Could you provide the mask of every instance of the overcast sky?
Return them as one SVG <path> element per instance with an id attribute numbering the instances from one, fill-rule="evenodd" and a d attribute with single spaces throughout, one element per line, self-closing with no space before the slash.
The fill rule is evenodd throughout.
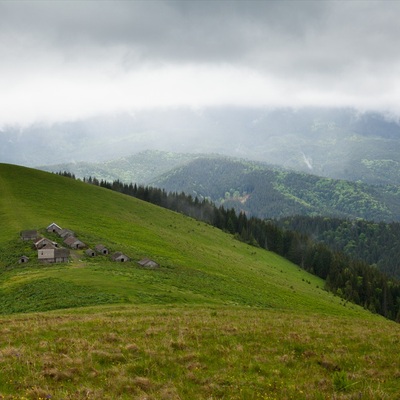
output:
<path id="1" fill-rule="evenodd" d="M 223 105 L 246 106 L 351 106 L 362 109 L 376 109 L 400 113 L 400 1 L 169 1 L 0 1 L 0 125 L 66 121 L 104 113 L 128 112 L 155 107 L 189 107 L 198 108 Z"/>

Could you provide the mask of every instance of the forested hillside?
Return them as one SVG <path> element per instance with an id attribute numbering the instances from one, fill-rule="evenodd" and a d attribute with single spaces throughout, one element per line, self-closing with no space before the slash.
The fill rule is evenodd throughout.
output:
<path id="1" fill-rule="evenodd" d="M 207 200 L 200 201 L 197 197 L 188 196 L 183 193 L 168 193 L 163 189 L 126 184 L 119 181 L 110 182 L 102 181 L 90 177 L 86 182 L 129 195 L 140 199 L 184 214 L 206 222 L 233 235 L 237 239 L 253 246 L 271 250 L 326 281 L 325 287 L 329 290 L 343 298 L 392 319 L 400 320 L 400 281 L 383 273 L 366 262 L 334 250 L 327 245 L 319 243 L 310 236 L 292 230 L 279 228 L 275 222 L 263 220 L 255 217 L 248 218 L 244 212 L 237 214 L 234 209 L 226 209 L 222 206 L 218 208 Z"/>
<path id="2" fill-rule="evenodd" d="M 308 235 L 315 240 L 325 244 L 335 251 L 340 251 L 355 259 L 363 260 L 369 264 L 374 265 L 380 270 L 392 276 L 400 278 L 400 223 L 378 223 L 362 220 L 347 220 L 323 217 L 307 217 L 295 216 L 282 219 L 277 221 L 278 225 L 287 229 L 294 230 Z"/>
<path id="3" fill-rule="evenodd" d="M 397 185 L 375 186 L 359 183 L 332 179 L 270 167 L 264 164 L 218 157 L 220 158 L 199 158 L 162 176 L 151 183 L 155 186 L 164 188 L 168 191 L 184 192 L 202 198 L 208 198 L 226 208 L 234 208 L 237 212 L 243 211 L 250 215 L 262 218 L 279 218 L 292 215 L 323 216 L 346 218 L 361 218 L 369 220 L 392 222 L 400 220 L 400 189 Z"/>

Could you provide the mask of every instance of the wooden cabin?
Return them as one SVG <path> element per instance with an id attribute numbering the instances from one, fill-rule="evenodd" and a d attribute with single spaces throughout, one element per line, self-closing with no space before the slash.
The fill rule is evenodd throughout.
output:
<path id="1" fill-rule="evenodd" d="M 158 268 L 159 266 L 159 264 L 152 260 L 147 258 L 144 258 L 138 262 L 139 265 L 145 268 Z"/>
<path id="2" fill-rule="evenodd" d="M 58 235 L 61 232 L 62 228 L 55 223 L 54 222 L 52 223 L 46 228 L 47 232 L 57 233 Z"/>
<path id="3" fill-rule="evenodd" d="M 87 247 L 84 243 L 75 237 L 74 236 L 70 236 L 64 240 L 64 243 L 70 247 L 74 249 L 83 249 L 83 248 Z"/>
<path id="4" fill-rule="evenodd" d="M 20 232 L 21 239 L 25 241 L 36 241 L 40 236 L 37 230 L 25 230 Z"/>
<path id="5" fill-rule="evenodd" d="M 95 246 L 95 251 L 100 254 L 105 255 L 109 254 L 109 252 L 108 248 L 107 248 L 103 245 L 101 244 L 99 244 Z"/>
<path id="6" fill-rule="evenodd" d="M 117 252 L 113 254 L 111 258 L 113 261 L 120 262 L 126 262 L 130 260 L 128 256 L 125 255 L 121 252 Z"/>

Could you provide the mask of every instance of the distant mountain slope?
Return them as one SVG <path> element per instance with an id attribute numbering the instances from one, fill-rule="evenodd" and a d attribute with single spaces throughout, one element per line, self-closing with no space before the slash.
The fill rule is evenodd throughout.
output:
<path id="1" fill-rule="evenodd" d="M 327 109 L 319 108 L 289 109 L 233 108 L 185 109 L 141 111 L 132 116 L 128 114 L 96 117 L 85 120 L 48 126 L 37 125 L 21 129 L 3 127 L 0 131 L 1 146 L 0 158 L 2 162 L 33 166 L 77 162 L 83 161 L 96 163 L 126 157 L 148 149 L 182 153 L 214 153 L 260 161 L 326 177 L 376 184 L 400 184 L 400 125 L 398 120 L 373 112 L 361 113 L 352 109 Z M 104 175 L 108 178 L 114 178 L 115 174 Z M 119 179 L 125 179 L 125 174 L 120 174 Z"/>
<path id="2" fill-rule="evenodd" d="M 221 158 L 199 158 L 164 175 L 153 181 L 152 185 L 164 188 L 168 191 L 183 191 L 194 196 L 205 197 L 222 204 L 227 208 L 233 207 L 238 211 L 242 210 L 252 215 L 262 218 L 278 218 L 291 215 L 315 215 L 332 216 L 344 218 L 361 218 L 380 221 L 400 221 L 400 189 L 396 186 L 371 186 L 366 184 L 323 178 L 312 175 L 268 167 L 262 164 L 219 157 Z"/>
<path id="3" fill-rule="evenodd" d="M 297 110 L 285 109 L 270 110 L 259 114 L 247 128 L 248 134 L 245 138 L 239 134 L 235 135 L 231 138 L 232 142 L 237 144 L 239 150 L 238 154 L 246 158 L 264 161 L 300 171 L 331 178 L 365 182 L 371 184 L 400 184 L 400 177 L 398 173 L 400 165 L 400 125 L 398 120 L 390 119 L 379 113 L 359 113 L 350 109 L 314 109 Z M 237 116 L 232 118 L 240 119 L 240 111 Z"/>
<path id="4" fill-rule="evenodd" d="M 261 218 L 279 218 L 292 215 L 324 215 L 345 218 L 361 218 L 379 221 L 400 221 L 400 188 L 395 185 L 382 185 L 376 186 L 358 182 L 331 179 L 285 169 L 265 163 L 217 155 L 208 155 L 184 153 L 174 153 L 150 150 L 127 157 L 106 162 L 63 164 L 39 167 L 43 170 L 56 172 L 69 171 L 79 178 L 91 176 L 111 182 L 117 180 L 127 183 L 131 182 L 164 188 L 168 191 L 184 192 L 196 196 L 208 198 L 217 203 L 234 208 L 238 211 L 242 210 Z"/>
<path id="5" fill-rule="evenodd" d="M 344 253 L 355 259 L 363 260 L 370 265 L 374 265 L 380 270 L 389 276 L 393 276 L 400 280 L 400 269 L 399 265 L 400 253 L 400 223 L 378 223 L 362 220 L 348 220 L 323 217 L 307 217 L 295 216 L 282 219 L 276 222 L 282 227 L 309 235 L 314 240 L 321 242 L 327 245 L 336 252 L 339 251 Z"/>
<path id="6" fill-rule="evenodd" d="M 200 155 L 185 153 L 175 153 L 152 150 L 148 150 L 133 155 L 113 160 L 93 163 L 85 162 L 67 163 L 36 167 L 44 171 L 53 172 L 65 171 L 73 174 L 78 178 L 82 178 L 90 176 L 109 181 L 119 180 L 126 183 L 135 182 L 133 183 L 145 184 L 160 175 L 176 167 L 201 156 Z"/>

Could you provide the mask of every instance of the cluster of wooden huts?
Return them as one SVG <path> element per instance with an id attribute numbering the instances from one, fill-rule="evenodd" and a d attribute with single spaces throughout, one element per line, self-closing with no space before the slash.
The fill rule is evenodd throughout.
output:
<path id="1" fill-rule="evenodd" d="M 34 246 L 37 251 L 39 261 L 46 263 L 53 263 L 68 262 L 70 254 L 69 250 L 65 248 L 59 247 L 58 243 L 40 235 L 38 231 L 34 230 L 27 230 L 21 232 L 21 236 L 22 240 L 28 240 L 33 241 Z M 29 258 L 25 256 L 22 256 L 19 261 L 21 263 L 25 263 L 29 261 Z"/>
<path id="2" fill-rule="evenodd" d="M 59 247 L 58 243 L 40 235 L 38 231 L 34 230 L 26 230 L 21 232 L 21 236 L 22 240 L 28 240 L 32 241 L 38 253 L 38 260 L 45 263 L 54 263 L 67 262 L 70 255 L 70 249 Z M 53 222 L 46 228 L 47 232 L 56 234 L 62 238 L 65 245 L 74 250 L 86 249 L 85 252 L 86 256 L 94 257 L 98 255 L 109 255 L 109 250 L 104 245 L 100 244 L 96 245 L 94 250 L 88 247 L 85 243 L 78 239 L 73 231 L 61 228 L 60 226 Z M 129 257 L 121 252 L 116 252 L 110 256 L 112 260 L 118 262 L 126 262 L 130 260 Z M 20 263 L 25 263 L 29 261 L 28 257 L 24 255 L 19 260 Z"/>

